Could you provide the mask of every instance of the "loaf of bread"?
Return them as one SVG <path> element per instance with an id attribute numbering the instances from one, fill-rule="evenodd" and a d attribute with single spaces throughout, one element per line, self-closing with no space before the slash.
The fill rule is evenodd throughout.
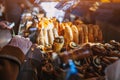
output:
<path id="1" fill-rule="evenodd" d="M 99 26 L 98 25 L 94 25 L 93 28 L 94 38 L 94 42 L 97 42 L 98 40 L 98 38 L 99 34 L 98 36 L 99 31 L 98 33 L 99 29 Z"/>
<path id="2" fill-rule="evenodd" d="M 78 45 L 79 41 L 79 33 L 77 27 L 74 25 L 71 26 L 71 27 L 73 35 L 73 42 L 77 43 Z"/>
<path id="3" fill-rule="evenodd" d="M 37 43 L 40 45 L 44 45 L 44 37 L 43 30 L 41 28 L 39 31 L 38 29 L 37 39 Z"/>
<path id="4" fill-rule="evenodd" d="M 58 37 L 59 35 L 58 34 L 58 30 L 55 28 L 53 28 L 53 32 L 54 38 Z"/>
<path id="5" fill-rule="evenodd" d="M 65 27 L 64 23 L 60 23 L 62 24 L 59 24 L 58 29 L 58 34 L 61 36 L 65 35 L 64 34 Z"/>
<path id="6" fill-rule="evenodd" d="M 53 44 L 54 40 L 53 30 L 51 29 L 48 30 L 48 35 L 49 43 L 52 44 Z"/>
<path id="7" fill-rule="evenodd" d="M 53 25 L 54 23 L 54 29 L 55 27 L 58 31 L 58 27 L 59 25 L 57 21 L 55 22 L 54 20 Z"/>
<path id="8" fill-rule="evenodd" d="M 94 25 L 90 24 L 88 26 L 88 41 L 90 42 L 94 42 L 93 30 L 93 26 Z"/>
<path id="9" fill-rule="evenodd" d="M 45 27 L 43 30 L 44 40 L 44 44 L 47 45 L 49 44 L 48 33 L 47 29 Z"/>
<path id="10" fill-rule="evenodd" d="M 85 43 L 84 42 L 84 34 L 83 29 L 81 25 L 77 25 L 77 27 L 79 34 L 79 44 Z"/>
<path id="11" fill-rule="evenodd" d="M 88 41 L 88 29 L 87 25 L 83 24 L 82 25 L 84 36 L 84 40 L 86 44 Z"/>
<path id="12" fill-rule="evenodd" d="M 67 44 L 67 45 L 71 42 L 73 41 L 73 35 L 72 30 L 68 24 L 65 24 L 65 28 L 64 33 L 65 44 Z"/>

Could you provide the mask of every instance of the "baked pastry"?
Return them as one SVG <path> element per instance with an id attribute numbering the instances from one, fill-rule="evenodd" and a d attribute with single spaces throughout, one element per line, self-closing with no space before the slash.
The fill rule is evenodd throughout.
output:
<path id="1" fill-rule="evenodd" d="M 82 25 L 84 36 L 84 42 L 87 43 L 88 41 L 88 29 L 87 25 L 83 24 Z"/>
<path id="2" fill-rule="evenodd" d="M 65 24 L 64 36 L 66 44 L 68 45 L 69 43 L 73 41 L 73 35 L 72 30 L 68 24 Z"/>
<path id="3" fill-rule="evenodd" d="M 102 42 L 103 40 L 103 36 L 102 31 L 103 30 L 99 29 L 98 34 L 99 35 L 98 38 L 98 42 Z"/>
<path id="4" fill-rule="evenodd" d="M 54 21 L 53 23 L 54 25 L 54 29 L 55 27 L 58 31 L 58 27 L 59 23 L 56 21 Z"/>
<path id="5" fill-rule="evenodd" d="M 37 40 L 37 44 L 42 45 L 44 45 L 44 39 L 43 30 L 41 29 L 39 30 L 38 31 Z"/>
<path id="6" fill-rule="evenodd" d="M 80 20 L 76 20 L 72 23 L 75 25 L 80 25 L 84 23 Z"/>
<path id="7" fill-rule="evenodd" d="M 65 35 L 64 34 L 65 27 L 64 23 L 60 23 L 62 24 L 59 24 L 58 29 L 58 34 L 61 36 Z"/>
<path id="8" fill-rule="evenodd" d="M 44 44 L 47 45 L 49 44 L 48 36 L 48 32 L 46 28 L 43 29 L 44 40 Z"/>
<path id="9" fill-rule="evenodd" d="M 88 26 L 88 41 L 90 42 L 94 42 L 93 30 L 93 26 L 94 25 L 90 24 Z"/>
<path id="10" fill-rule="evenodd" d="M 49 43 L 52 44 L 53 44 L 54 40 L 53 30 L 51 29 L 48 30 L 48 35 Z"/>
<path id="11" fill-rule="evenodd" d="M 53 28 L 53 32 L 54 38 L 58 37 L 59 35 L 58 34 L 58 30 L 55 28 Z"/>
<path id="12" fill-rule="evenodd" d="M 97 42 L 98 40 L 98 35 L 99 37 L 98 33 L 99 27 L 98 25 L 94 25 L 93 28 L 94 38 L 94 42 Z"/>
<path id="13" fill-rule="evenodd" d="M 39 33 L 37 39 L 37 43 L 40 45 L 45 45 L 44 42 L 45 44 L 44 39 L 45 37 L 44 36 L 43 29 L 41 29 L 40 31 L 39 29 Z"/>
<path id="14" fill-rule="evenodd" d="M 79 41 L 80 45 L 82 43 L 84 43 L 84 34 L 83 29 L 81 25 L 77 25 L 77 27 L 79 34 Z"/>
<path id="15" fill-rule="evenodd" d="M 79 33 L 77 27 L 74 25 L 71 26 L 71 27 L 73 35 L 73 42 L 77 43 L 78 45 L 79 41 Z"/>

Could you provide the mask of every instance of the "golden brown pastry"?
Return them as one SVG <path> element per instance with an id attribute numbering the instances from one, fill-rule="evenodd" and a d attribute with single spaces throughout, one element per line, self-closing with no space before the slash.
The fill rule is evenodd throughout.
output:
<path id="1" fill-rule="evenodd" d="M 39 30 L 42 29 L 42 22 L 39 22 L 38 24 L 38 28 Z"/>
<path id="2" fill-rule="evenodd" d="M 79 34 L 79 42 L 80 44 L 84 43 L 84 34 L 83 29 L 81 25 L 77 25 L 78 30 Z"/>
<path id="3" fill-rule="evenodd" d="M 54 28 L 56 28 L 58 30 L 59 23 L 56 21 L 54 21 L 53 24 L 54 24 Z"/>
<path id="4" fill-rule="evenodd" d="M 49 21 L 47 25 L 47 29 L 53 29 L 54 27 L 54 25 L 52 20 L 49 20 Z"/>
<path id="5" fill-rule="evenodd" d="M 75 25 L 80 25 L 84 23 L 80 20 L 76 20 L 72 23 Z"/>
<path id="6" fill-rule="evenodd" d="M 49 44 L 48 36 L 48 32 L 46 28 L 43 29 L 44 40 L 44 44 L 47 45 Z"/>
<path id="7" fill-rule="evenodd" d="M 82 24 L 84 35 L 84 39 L 85 43 L 88 43 L 88 29 L 87 25 L 83 24 Z"/>
<path id="8" fill-rule="evenodd" d="M 90 24 L 88 26 L 88 41 L 90 42 L 94 42 L 93 30 L 93 26 L 94 25 Z"/>
<path id="9" fill-rule="evenodd" d="M 51 29 L 48 30 L 48 35 L 49 43 L 52 44 L 53 44 L 54 40 L 53 30 Z"/>
<path id="10" fill-rule="evenodd" d="M 65 24 L 65 28 L 64 33 L 65 44 L 67 44 L 67 45 L 71 42 L 73 41 L 73 35 L 72 30 L 68 24 Z"/>
<path id="11" fill-rule="evenodd" d="M 58 34 L 58 30 L 55 28 L 53 28 L 53 32 L 54 38 L 58 37 L 59 35 Z"/>
<path id="12" fill-rule="evenodd" d="M 94 37 L 94 41 L 97 42 L 98 40 L 97 41 L 99 34 L 98 36 L 99 31 L 98 33 L 99 27 L 98 25 L 94 25 L 93 28 Z"/>
<path id="13" fill-rule="evenodd" d="M 77 43 L 78 45 L 79 41 L 79 33 L 77 27 L 74 25 L 71 26 L 71 27 L 73 35 L 73 42 Z"/>
<path id="14" fill-rule="evenodd" d="M 38 32 L 37 41 L 38 44 L 40 45 L 44 45 L 44 39 L 43 30 L 41 28 Z"/>
<path id="15" fill-rule="evenodd" d="M 68 22 L 65 24 L 67 24 L 71 27 L 72 26 L 72 22 Z"/>
<path id="16" fill-rule="evenodd" d="M 48 19 L 43 21 L 43 25 L 41 25 L 45 28 L 48 28 L 50 26 L 48 26 L 50 22 L 49 21 Z"/>
<path id="17" fill-rule="evenodd" d="M 62 24 L 59 24 L 58 29 L 58 34 L 61 36 L 65 35 L 64 34 L 64 30 L 65 28 L 64 23 L 60 23 Z"/>

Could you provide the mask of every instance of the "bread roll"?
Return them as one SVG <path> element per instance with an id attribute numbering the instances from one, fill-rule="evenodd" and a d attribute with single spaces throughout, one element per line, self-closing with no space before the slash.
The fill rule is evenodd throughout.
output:
<path id="1" fill-rule="evenodd" d="M 58 34 L 61 36 L 65 35 L 64 34 L 65 27 L 63 23 L 61 23 L 60 25 L 59 23 L 58 30 Z"/>
<path id="2" fill-rule="evenodd" d="M 97 42 L 102 42 L 103 40 L 103 36 L 102 31 L 98 25 L 96 25 L 96 26 L 98 30 Z"/>
<path id="3" fill-rule="evenodd" d="M 48 35 L 49 43 L 52 44 L 53 44 L 54 40 L 53 30 L 51 29 L 48 30 Z"/>
<path id="4" fill-rule="evenodd" d="M 41 25 L 45 28 L 48 28 L 50 26 L 48 26 L 50 22 L 49 21 L 48 19 L 43 21 L 43 25 Z"/>
<path id="5" fill-rule="evenodd" d="M 72 22 L 68 22 L 65 24 L 67 24 L 71 27 L 72 26 Z"/>
<path id="6" fill-rule="evenodd" d="M 99 41 L 97 40 L 99 35 L 98 36 L 99 32 L 98 33 L 99 29 L 99 26 L 98 25 L 94 25 L 93 28 L 94 39 L 94 43 L 95 42 Z"/>
<path id="7" fill-rule="evenodd" d="M 44 45 L 44 37 L 43 30 L 41 28 L 38 32 L 37 41 L 38 44 L 40 45 Z"/>
<path id="8" fill-rule="evenodd" d="M 39 22 L 38 24 L 38 28 L 39 30 L 43 28 L 42 26 L 42 22 Z"/>
<path id="9" fill-rule="evenodd" d="M 90 24 L 88 26 L 88 41 L 90 42 L 94 42 L 93 30 L 93 26 L 94 25 Z"/>
<path id="10" fill-rule="evenodd" d="M 58 34 L 58 30 L 55 28 L 53 28 L 53 32 L 54 38 L 58 37 L 59 35 Z"/>
<path id="11" fill-rule="evenodd" d="M 86 44 L 88 41 L 88 29 L 87 25 L 83 24 L 82 24 L 84 35 L 84 40 Z"/>
<path id="12" fill-rule="evenodd" d="M 73 41 L 78 44 L 79 42 L 79 33 L 77 27 L 74 25 L 71 26 L 71 27 L 73 35 Z"/>
<path id="13" fill-rule="evenodd" d="M 72 23 L 75 25 L 80 25 L 84 23 L 80 20 L 76 20 Z"/>
<path id="14" fill-rule="evenodd" d="M 84 36 L 83 29 L 81 25 L 77 25 L 77 27 L 79 34 L 79 44 L 85 43 L 84 42 Z"/>
<path id="15" fill-rule="evenodd" d="M 58 25 L 59 25 L 57 21 L 54 21 L 53 23 L 54 25 L 54 29 L 55 27 L 58 31 Z"/>
<path id="16" fill-rule="evenodd" d="M 54 27 L 54 25 L 52 21 L 50 19 L 47 25 L 47 29 L 53 29 Z"/>
<path id="17" fill-rule="evenodd" d="M 67 44 L 68 44 L 73 41 L 73 35 L 72 30 L 69 25 L 68 27 L 68 24 L 65 24 L 64 37 L 66 45 Z"/>
<path id="18" fill-rule="evenodd" d="M 44 40 L 44 44 L 47 45 L 49 44 L 48 37 L 48 32 L 46 28 L 43 29 Z"/>

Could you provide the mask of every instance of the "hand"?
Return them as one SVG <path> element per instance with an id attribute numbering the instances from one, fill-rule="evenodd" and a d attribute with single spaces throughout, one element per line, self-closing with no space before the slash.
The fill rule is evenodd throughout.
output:
<path id="1" fill-rule="evenodd" d="M 0 29 L 6 29 L 10 30 L 12 28 L 9 28 L 8 24 L 7 26 L 7 21 L 1 21 L 0 24 Z"/>

